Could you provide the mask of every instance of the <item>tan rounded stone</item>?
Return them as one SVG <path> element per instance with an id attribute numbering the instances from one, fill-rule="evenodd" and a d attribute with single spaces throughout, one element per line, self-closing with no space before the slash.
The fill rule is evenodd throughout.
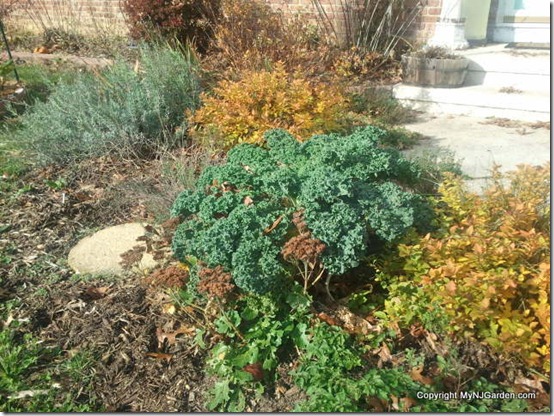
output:
<path id="1" fill-rule="evenodd" d="M 130 223 L 109 227 L 81 240 L 69 253 L 68 262 L 71 268 L 78 273 L 105 274 L 110 274 L 121 275 L 124 270 L 121 264 L 122 259 L 121 255 L 138 246 L 146 248 L 146 242 L 136 240 L 145 235 L 147 231 L 143 225 L 139 223 Z M 141 269 L 153 268 L 157 264 L 150 253 L 145 252 L 137 266 Z"/>

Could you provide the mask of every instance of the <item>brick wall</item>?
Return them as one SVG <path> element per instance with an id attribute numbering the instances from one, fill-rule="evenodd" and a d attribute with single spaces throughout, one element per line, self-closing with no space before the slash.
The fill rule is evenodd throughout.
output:
<path id="1" fill-rule="evenodd" d="M 340 40 L 351 29 L 349 25 L 354 19 L 347 19 L 345 15 L 344 4 L 348 9 L 346 14 L 350 13 L 351 17 L 355 14 L 356 2 L 363 4 L 363 0 L 264 0 L 275 9 L 283 11 L 285 14 L 290 13 L 300 13 L 303 18 L 315 23 L 318 22 L 322 23 L 321 16 L 323 14 L 318 11 L 318 6 L 323 11 L 327 19 L 332 21 L 332 25 L 335 29 Z M 409 42 L 420 43 L 424 43 L 434 34 L 435 24 L 440 16 L 441 8 L 441 0 L 423 0 L 425 5 L 420 16 L 413 22 L 407 33 Z M 412 4 L 408 1 L 405 6 L 408 11 L 414 5 L 418 3 L 418 0 L 412 0 Z"/>
<path id="2" fill-rule="evenodd" d="M 79 33 L 86 33 L 102 31 L 108 31 L 115 34 L 123 34 L 127 32 L 124 16 L 120 7 L 120 0 L 21 0 L 21 4 L 8 19 L 7 26 L 15 29 L 33 32 L 40 32 L 45 28 L 57 27 L 62 29 Z"/>
<path id="3" fill-rule="evenodd" d="M 347 29 L 346 21 L 342 5 L 345 0 L 264 0 L 275 10 L 281 11 L 286 15 L 292 15 L 296 14 L 301 16 L 305 20 L 313 24 L 324 24 L 329 33 L 338 36 L 336 40 L 340 41 L 344 39 Z M 355 3 L 355 1 L 349 1 L 349 3 Z"/>
<path id="4" fill-rule="evenodd" d="M 407 34 L 408 38 L 412 41 L 419 44 L 423 44 L 433 36 L 436 23 L 440 17 L 441 9 L 441 0 L 427 0 L 419 17 L 414 22 Z"/>
<path id="5" fill-rule="evenodd" d="M 23 6 L 11 16 L 7 23 L 8 27 L 39 32 L 45 27 L 61 27 L 62 29 L 75 31 L 79 33 L 101 30 L 123 35 L 127 32 L 124 16 L 120 8 L 120 0 L 21 0 Z M 319 22 L 327 25 L 328 29 L 334 28 L 334 33 L 340 41 L 350 29 L 349 25 L 352 19 L 346 19 L 344 5 L 348 8 L 347 13 L 355 14 L 354 10 L 358 1 L 363 2 L 363 0 L 264 0 L 276 10 L 281 10 L 285 15 L 300 14 L 302 18 L 315 23 Z M 427 4 L 422 13 L 414 23 L 408 34 L 409 39 L 419 42 L 424 42 L 433 35 L 435 22 L 440 15 L 440 6 L 441 0 L 426 0 Z M 329 22 L 320 19 L 323 11 Z"/>

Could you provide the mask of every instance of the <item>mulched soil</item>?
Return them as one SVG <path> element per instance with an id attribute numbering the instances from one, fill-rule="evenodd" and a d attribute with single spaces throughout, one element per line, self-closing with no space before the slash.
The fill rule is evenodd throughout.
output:
<path id="1" fill-rule="evenodd" d="M 182 412 L 205 411 L 205 394 L 215 380 L 204 372 L 205 352 L 198 349 L 192 341 L 195 329 L 191 320 L 172 309 L 167 289 L 183 280 L 169 254 L 162 262 L 163 268 L 147 276 L 129 271 L 124 278 L 104 277 L 78 278 L 66 263 L 69 250 L 84 236 L 107 226 L 136 221 L 154 224 L 153 214 L 146 207 L 150 199 L 156 200 L 161 197 L 135 192 L 138 187 L 156 192 L 164 185 L 156 180 L 152 171 L 160 166 L 154 162 L 116 162 L 108 158 L 100 158 L 80 166 L 66 169 L 45 168 L 30 172 L 18 179 L 2 178 L 0 197 L 0 253 L 4 253 L 0 266 L 0 300 L 18 299 L 19 306 L 11 315 L 24 323 L 18 331 L 31 333 L 48 346 L 57 346 L 69 357 L 79 352 L 88 352 L 94 355 L 92 391 L 85 391 L 71 380 L 61 380 L 62 387 L 83 401 L 92 395 L 107 411 L 158 412 Z M 278 387 L 248 404 L 249 411 L 290 411 L 304 395 L 289 381 L 287 363 L 278 370 L 282 376 Z M 151 245 L 160 252 L 166 252 L 173 224 L 169 221 L 153 229 Z"/>
<path id="2" fill-rule="evenodd" d="M 39 333 L 40 338 L 59 347 L 71 354 L 81 350 L 94 352 L 98 359 L 94 365 L 95 376 L 93 383 L 94 394 L 107 411 L 160 412 L 185 411 L 203 411 L 201 398 L 204 390 L 202 368 L 203 354 L 191 345 L 190 339 L 181 336 L 172 346 L 160 345 L 157 334 L 158 328 L 167 328 L 170 332 L 180 325 L 175 317 L 163 313 L 159 298 L 145 288 L 137 277 L 131 277 L 107 286 L 84 282 L 75 283 L 67 282 L 50 285 L 48 295 L 42 298 L 40 302 L 31 308 L 30 318 L 43 326 Z"/>
<path id="3" fill-rule="evenodd" d="M 103 162 L 103 170 L 97 171 L 94 182 L 83 180 L 83 172 L 78 176 L 67 170 L 44 169 L 33 172 L 18 180 L 18 189 L 0 194 L 0 251 L 7 257 L 0 264 L 2 299 L 19 299 L 18 319 L 28 320 L 24 328 L 50 345 L 57 345 L 70 356 L 81 350 L 92 352 L 98 359 L 94 366 L 93 393 L 108 411 L 203 411 L 203 353 L 191 346 L 190 337 L 179 337 L 173 345 L 159 345 L 157 334 L 160 328 L 170 331 L 180 326 L 180 318 L 163 312 L 163 304 L 169 300 L 162 290 L 155 290 L 145 282 L 144 276 L 132 274 L 120 279 L 76 281 L 65 260 L 70 249 L 80 238 L 98 228 L 125 222 L 149 219 L 144 206 L 138 201 L 127 201 L 120 191 L 127 177 L 136 181 L 149 167 L 130 163 L 117 166 L 98 160 L 91 163 L 97 167 Z M 68 176 L 68 183 L 58 189 L 49 182 Z M 67 389 L 78 390 L 78 386 L 68 385 Z"/>

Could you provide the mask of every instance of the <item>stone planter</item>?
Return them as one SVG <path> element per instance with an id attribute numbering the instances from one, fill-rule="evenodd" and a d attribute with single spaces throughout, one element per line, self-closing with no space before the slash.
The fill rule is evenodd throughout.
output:
<path id="1" fill-rule="evenodd" d="M 469 62 L 466 58 L 462 57 L 453 59 L 449 58 L 423 58 L 403 55 L 401 59 L 403 75 L 403 80 L 404 84 L 446 88 L 454 88 L 461 87 L 464 82 Z"/>

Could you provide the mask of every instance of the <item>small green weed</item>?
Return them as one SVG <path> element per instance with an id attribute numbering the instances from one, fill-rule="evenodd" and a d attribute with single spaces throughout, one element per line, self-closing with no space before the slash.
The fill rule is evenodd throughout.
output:
<path id="1" fill-rule="evenodd" d="M 67 181 L 63 178 L 62 179 L 61 177 L 54 180 L 51 180 L 45 179 L 44 182 L 50 189 L 55 190 L 60 190 L 64 189 L 67 185 Z"/>
<path id="2" fill-rule="evenodd" d="M 12 244 L 8 244 L 2 251 L 0 254 L 0 265 L 5 264 L 3 265 L 7 265 L 11 263 L 14 259 L 17 253 L 17 248 L 16 246 Z M 10 225 L 0 225 L 0 233 L 1 235 L 3 231 L 9 230 Z"/>
<path id="3" fill-rule="evenodd" d="M 416 349 L 412 348 L 408 348 L 404 350 L 406 365 L 408 369 L 421 366 L 424 365 L 425 359 L 425 354 L 421 352 L 418 352 Z"/>
<path id="4" fill-rule="evenodd" d="M 102 410 L 92 399 L 82 403 L 75 392 L 65 390 L 59 382 L 68 377 L 79 383 L 79 387 L 87 386 L 91 379 L 90 367 L 92 362 L 91 358 L 85 354 L 78 354 L 71 358 L 58 361 L 61 357 L 61 353 L 58 349 L 45 346 L 30 334 L 23 334 L 17 330 L 17 324 L 15 320 L 11 327 L 4 328 L 0 333 L 0 389 L 3 393 L 0 399 L 0 409 L 9 412 L 74 412 Z"/>
<path id="5" fill-rule="evenodd" d="M 20 344 L 15 342 L 15 333 L 7 330 L 0 331 L 0 366 L 2 369 L 2 376 L 0 376 L 0 389 L 8 391 L 17 391 L 23 377 L 28 375 L 30 368 L 37 363 L 40 355 L 40 351 L 36 345 L 33 345 L 31 337 L 28 333 L 23 337 Z"/>
<path id="6" fill-rule="evenodd" d="M 292 374 L 296 384 L 307 392 L 308 398 L 306 402 L 299 404 L 295 410 L 303 412 L 361 412 L 371 410 L 376 410 L 371 399 L 376 400 L 386 406 L 392 396 L 401 397 L 412 397 L 422 386 L 412 380 L 408 374 L 398 369 L 386 369 L 368 368 L 359 345 L 354 343 L 352 338 L 341 329 L 321 323 L 312 328 L 305 350 L 301 355 L 300 364 Z"/>
<path id="7" fill-rule="evenodd" d="M 265 383 L 275 381 L 276 376 L 274 372 L 278 364 L 294 351 L 295 347 L 300 348 L 305 346 L 307 342 L 305 333 L 308 327 L 308 308 L 311 300 L 302 294 L 301 286 L 295 285 L 296 289 L 291 291 L 288 295 L 278 298 L 266 296 L 249 295 L 237 302 L 234 309 L 224 311 L 222 308 L 220 316 L 214 321 L 215 332 L 225 337 L 225 341 L 218 343 L 211 351 L 207 364 L 213 374 L 219 377 L 211 392 L 208 406 L 209 410 L 244 411 L 247 396 L 263 394 Z"/>
<path id="8" fill-rule="evenodd" d="M 21 145 L 18 141 L 14 140 L 13 136 L 17 128 L 13 123 L 8 123 L 0 127 L 0 190 L 6 191 L 16 186 L 16 178 L 22 174 L 28 167 L 28 163 L 22 155 L 21 149 Z"/>

